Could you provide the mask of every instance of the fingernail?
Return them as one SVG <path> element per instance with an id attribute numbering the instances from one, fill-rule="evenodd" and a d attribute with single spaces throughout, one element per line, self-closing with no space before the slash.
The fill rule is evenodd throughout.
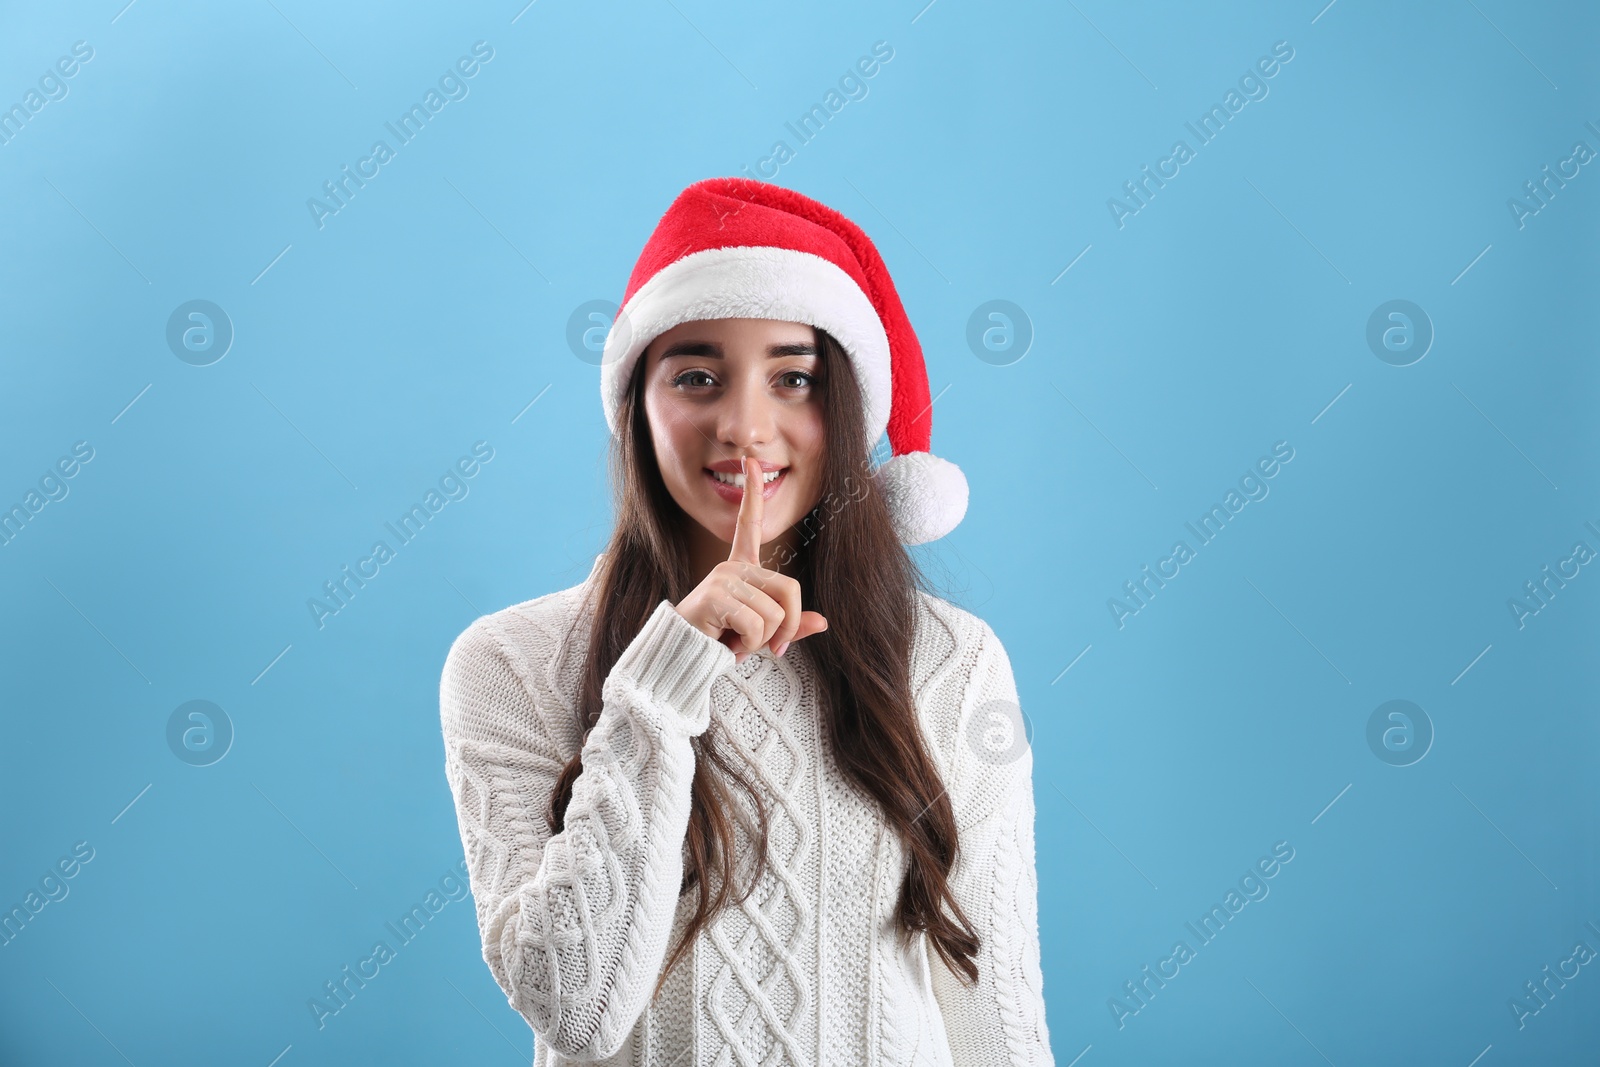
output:
<path id="1" fill-rule="evenodd" d="M 784 641 L 776 650 L 775 656 L 782 657 L 785 651 L 789 647 L 790 641 Z"/>

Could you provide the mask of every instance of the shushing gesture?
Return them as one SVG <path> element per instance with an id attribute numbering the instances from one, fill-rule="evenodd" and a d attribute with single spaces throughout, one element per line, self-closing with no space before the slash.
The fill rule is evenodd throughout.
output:
<path id="1" fill-rule="evenodd" d="M 770 643 L 775 655 L 782 656 L 791 643 L 828 628 L 827 620 L 818 612 L 801 609 L 801 587 L 795 578 L 762 567 L 759 560 L 764 503 L 760 462 L 743 456 L 744 487 L 729 558 L 717 564 L 675 608 L 681 616 L 708 635 L 716 638 L 735 652 L 737 662 Z"/>

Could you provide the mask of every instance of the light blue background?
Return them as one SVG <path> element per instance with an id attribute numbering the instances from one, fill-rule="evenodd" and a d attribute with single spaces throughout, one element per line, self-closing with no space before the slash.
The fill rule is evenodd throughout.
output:
<path id="1" fill-rule="evenodd" d="M 95 855 L 0 953 L 0 1062 L 11 1064 L 528 1063 L 533 1040 L 484 967 L 469 900 L 452 902 L 321 1030 L 306 1004 L 462 859 L 438 733 L 437 679 L 450 640 L 478 615 L 582 580 L 611 523 L 595 356 L 568 346 L 568 318 L 588 300 L 619 300 L 635 255 L 672 196 L 691 180 L 754 169 L 780 138 L 796 152 L 772 179 L 839 207 L 878 241 L 925 348 L 935 403 L 934 449 L 967 472 L 972 506 L 956 533 L 918 553 L 949 597 L 990 621 L 1007 646 L 1033 732 L 1045 990 L 1055 1059 L 1063 1064 L 1571 1064 L 1592 1062 L 1600 1030 L 1600 965 L 1587 965 L 1520 1027 L 1509 1003 L 1583 941 L 1597 950 L 1595 646 L 1600 580 L 1588 566 L 1520 629 L 1506 602 L 1596 532 L 1596 165 L 1587 166 L 1520 228 L 1506 203 L 1581 140 L 1600 149 L 1594 8 L 1576 3 L 1304 4 L 831 5 L 781 10 L 687 0 L 622 4 L 316 5 L 290 0 L 222 5 L 117 1 L 9 7 L 0 18 L 0 106 L 11 106 L 79 39 L 95 54 L 0 151 L 6 239 L 0 252 L 0 506 L 16 504 L 77 440 L 95 455 L 0 553 L 4 688 L 0 905 L 9 910 L 80 840 Z M 479 440 L 495 452 L 457 499 L 320 630 L 306 605 Z M 430 124 L 319 230 L 306 205 L 480 39 L 495 54 Z M 1280 440 L 1295 458 L 1121 629 L 1107 605 Z M 1295 855 L 1220 935 L 1119 1028 L 1108 1004 L 1281 840 Z M 1281 40 L 1294 58 L 1121 229 L 1106 206 Z M 168 717 L 195 698 L 220 704 L 237 734 L 220 762 L 190 767 L 167 746 Z M 197 368 L 167 347 L 168 316 L 194 298 L 221 305 L 236 334 L 224 359 Z M 1437 334 L 1421 361 L 1393 367 L 1367 346 L 1368 317 L 1395 298 L 1420 304 Z M 1367 746 L 1368 717 L 1392 698 L 1424 708 L 1436 735 L 1420 762 L 1392 767 Z M 785 130 L 881 39 L 895 54 L 808 145 Z M 973 352 L 968 319 L 996 298 L 1019 305 L 1034 335 L 1027 354 Z"/>

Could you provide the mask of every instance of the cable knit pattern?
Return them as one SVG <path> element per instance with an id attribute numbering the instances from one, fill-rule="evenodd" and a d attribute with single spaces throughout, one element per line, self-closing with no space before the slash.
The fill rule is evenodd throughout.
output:
<path id="1" fill-rule="evenodd" d="M 660 1067 L 818 1065 L 1053 1066 L 1045 1020 L 1039 957 L 1031 752 L 998 764 L 967 743 L 970 725 L 990 701 L 1017 699 L 1009 659 L 987 623 L 938 597 L 918 593 L 911 677 L 918 713 L 961 827 L 960 852 L 950 885 L 982 939 L 976 988 L 951 973 L 921 935 L 901 947 L 893 917 L 905 854 L 869 796 L 844 778 L 823 738 L 814 665 L 802 640 L 780 659 L 765 651 L 736 664 L 732 651 L 689 624 L 663 599 L 605 679 L 600 718 L 586 741 L 562 833 L 551 835 L 543 815 L 555 777 L 580 744 L 574 711 L 592 611 L 593 570 L 586 582 L 479 618 L 453 642 L 441 678 L 441 716 L 447 772 L 469 870 L 484 958 L 496 982 L 536 1034 L 534 1067 L 582 1062 Z M 724 749 L 747 767 L 769 815 L 769 863 L 748 899 L 716 913 L 654 998 L 650 994 L 693 906 L 693 893 L 679 899 L 695 757 L 691 742 L 715 719 Z M 732 815 L 741 862 L 753 862 L 756 813 L 737 788 Z"/>

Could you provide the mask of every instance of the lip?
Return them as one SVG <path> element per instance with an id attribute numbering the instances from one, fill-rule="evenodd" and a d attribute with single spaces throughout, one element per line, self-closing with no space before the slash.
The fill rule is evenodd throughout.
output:
<path id="1" fill-rule="evenodd" d="M 744 490 L 740 487 L 721 482 L 711 472 L 709 468 L 702 471 L 707 481 L 716 493 L 724 500 L 736 506 L 741 504 Z M 786 480 L 788 468 L 773 466 L 764 466 L 764 472 L 776 469 L 783 471 L 771 483 L 764 483 L 762 495 L 763 502 L 770 500 Z M 724 473 L 738 473 L 737 466 L 735 469 Z"/>

